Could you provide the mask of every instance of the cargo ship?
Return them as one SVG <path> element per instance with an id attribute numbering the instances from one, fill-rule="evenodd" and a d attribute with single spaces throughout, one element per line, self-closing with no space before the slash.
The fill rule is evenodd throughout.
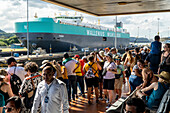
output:
<path id="1" fill-rule="evenodd" d="M 46 52 L 58 52 L 69 51 L 72 47 L 77 48 L 77 50 L 81 50 L 84 48 L 97 48 L 112 47 L 114 46 L 115 34 L 115 30 L 113 25 L 113 28 L 109 28 L 101 26 L 100 24 L 96 25 L 82 22 L 83 18 L 83 16 L 58 16 L 54 18 L 43 17 L 39 18 L 34 18 L 34 20 L 28 22 L 29 26 L 29 44 L 30 48 L 41 47 L 41 48 L 46 50 Z M 130 34 L 128 33 L 126 29 L 123 29 L 123 24 L 124 23 L 120 22 L 116 24 L 117 28 L 117 47 L 123 47 L 128 46 Z M 27 22 L 16 22 L 15 25 L 15 33 L 17 37 L 21 40 L 24 46 L 28 45 L 27 44 Z"/>

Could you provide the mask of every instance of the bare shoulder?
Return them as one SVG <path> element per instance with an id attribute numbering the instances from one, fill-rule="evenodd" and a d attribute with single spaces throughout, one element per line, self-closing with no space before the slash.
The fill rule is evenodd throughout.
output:
<path id="1" fill-rule="evenodd" d="M 153 82 L 151 85 L 154 89 L 155 90 L 159 89 L 158 88 L 158 82 Z"/>

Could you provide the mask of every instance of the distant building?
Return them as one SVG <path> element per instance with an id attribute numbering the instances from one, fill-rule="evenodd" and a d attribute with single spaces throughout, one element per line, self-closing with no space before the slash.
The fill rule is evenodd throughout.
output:
<path id="1" fill-rule="evenodd" d="M 142 38 L 144 37 L 138 38 L 134 37 L 130 37 L 130 43 L 150 43 L 151 41 L 147 38 Z"/>
<path id="2" fill-rule="evenodd" d="M 163 37 L 159 40 L 161 40 L 161 42 L 168 40 L 170 40 L 170 37 Z"/>

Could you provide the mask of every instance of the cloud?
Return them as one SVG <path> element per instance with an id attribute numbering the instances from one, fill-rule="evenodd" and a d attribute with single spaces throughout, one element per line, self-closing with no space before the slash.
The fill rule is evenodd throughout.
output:
<path id="1" fill-rule="evenodd" d="M 167 36 L 168 34 L 168 27 L 170 27 L 170 22 L 169 17 L 170 19 L 170 13 L 155 13 L 153 14 L 143 14 L 129 15 L 125 15 L 117 16 L 119 23 L 119 21 L 123 22 L 123 27 L 129 31 L 131 36 L 137 36 L 138 32 L 138 26 L 139 28 L 139 35 L 142 37 L 153 37 L 157 34 L 158 30 L 158 18 L 160 18 L 159 23 L 159 28 L 161 36 Z M 7 32 L 13 32 L 15 31 L 14 26 L 15 21 L 24 20 L 26 21 L 26 19 L 27 12 L 26 7 L 27 7 L 26 0 L 0 0 L 1 7 L 0 8 L 0 21 L 1 21 L 0 25 L 0 29 L 4 30 Z M 65 15 L 66 11 L 70 15 L 74 15 L 75 11 L 65 8 L 52 4 L 39 0 L 29 0 L 29 17 L 30 21 L 34 16 L 36 12 L 38 16 L 39 17 L 54 17 L 55 12 L 57 14 L 62 13 L 60 14 Z M 113 28 L 115 24 L 115 16 L 99 17 L 92 16 L 84 13 L 77 12 L 78 14 L 82 14 L 84 17 L 83 23 L 98 23 L 98 19 L 100 19 L 100 23 L 104 26 Z"/>
<path id="2" fill-rule="evenodd" d="M 14 6 L 18 6 L 22 4 L 18 1 L 16 1 L 11 4 Z"/>

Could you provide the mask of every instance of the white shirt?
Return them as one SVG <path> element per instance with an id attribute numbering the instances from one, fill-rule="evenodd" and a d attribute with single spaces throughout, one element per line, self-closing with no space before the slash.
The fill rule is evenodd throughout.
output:
<path id="1" fill-rule="evenodd" d="M 13 67 L 9 67 L 7 68 L 8 75 L 10 78 L 11 74 L 16 74 L 17 76 L 20 77 L 21 81 L 23 81 L 25 77 L 25 76 L 27 73 L 24 69 L 23 67 L 15 67 L 14 65 Z M 14 69 L 15 69 L 15 73 L 14 73 Z M 15 68 L 16 68 L 16 69 Z"/>
<path id="2" fill-rule="evenodd" d="M 31 110 L 31 113 L 37 113 L 38 108 L 41 103 L 41 113 L 69 113 L 68 109 L 69 111 L 68 96 L 67 91 L 65 83 L 64 83 L 61 81 L 57 79 L 54 79 L 50 85 L 48 85 L 45 81 L 44 79 L 42 82 L 39 83 L 39 84 L 37 88 L 37 89 L 34 100 L 33 106 Z M 45 99 L 47 95 L 49 99 L 48 98 L 48 103 L 45 103 Z M 48 95 L 47 93 L 48 90 Z"/>
<path id="3" fill-rule="evenodd" d="M 104 67 L 102 68 L 106 69 L 107 68 L 112 69 L 116 69 L 117 68 L 115 63 L 113 61 L 110 65 L 110 62 L 106 61 L 104 64 Z M 111 79 L 115 78 L 115 74 L 110 71 L 107 71 L 105 76 L 102 78 L 107 79 Z"/>
<path id="4" fill-rule="evenodd" d="M 65 65 L 65 68 L 66 66 L 68 76 L 71 75 L 75 75 L 76 77 L 76 73 L 73 73 L 73 70 L 76 68 L 75 65 L 77 62 L 77 61 L 73 59 L 73 60 L 68 61 Z"/>

